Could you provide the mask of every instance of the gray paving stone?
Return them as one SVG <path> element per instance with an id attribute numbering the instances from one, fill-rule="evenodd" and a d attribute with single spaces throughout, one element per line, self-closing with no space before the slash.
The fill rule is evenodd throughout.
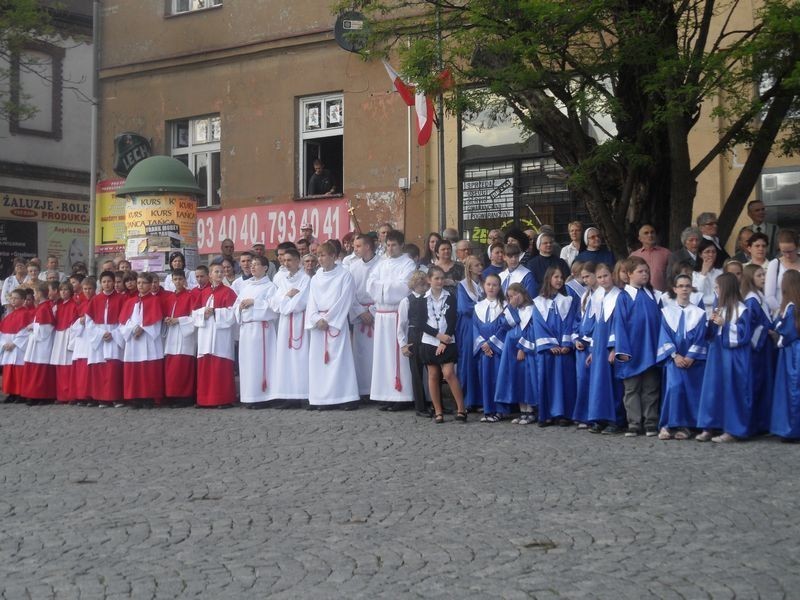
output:
<path id="1" fill-rule="evenodd" d="M 369 408 L 355 412 L 154 410 L 140 412 L 0 405 L 0 596 L 4 598 L 439 598 L 791 598 L 800 583 L 800 506 L 797 502 L 799 449 L 768 438 L 723 447 L 687 442 L 611 439 L 570 429 L 478 424 L 435 426 L 408 413 L 385 413 Z"/>

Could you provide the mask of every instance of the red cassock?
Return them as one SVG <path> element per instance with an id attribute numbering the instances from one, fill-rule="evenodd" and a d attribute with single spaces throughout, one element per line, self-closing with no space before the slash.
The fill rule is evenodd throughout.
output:
<path id="1" fill-rule="evenodd" d="M 14 335 L 25 329 L 32 321 L 35 314 L 31 311 L 24 308 L 20 308 L 6 315 L 0 322 L 0 333 L 10 335 Z M 2 388 L 3 392 L 9 395 L 13 395 L 18 396 L 22 394 L 23 369 L 23 365 L 9 364 L 3 365 Z M 25 351 L 17 348 L 17 352 L 22 353 Z"/>
<path id="2" fill-rule="evenodd" d="M 91 399 L 89 370 L 87 358 L 73 358 L 71 378 L 71 394 L 73 399 L 77 401 L 83 401 Z M 78 318 L 85 316 L 88 303 L 88 298 L 79 304 L 78 314 Z"/>
<path id="3" fill-rule="evenodd" d="M 141 325 L 146 331 L 137 339 L 129 338 L 123 362 L 123 398 L 127 400 L 150 399 L 160 401 L 164 395 L 164 367 L 161 328 L 163 317 L 162 300 L 157 296 L 150 293 L 142 297 L 131 298 L 124 304 L 119 316 L 120 325 L 127 324 L 138 307 L 141 307 Z"/>
<path id="4" fill-rule="evenodd" d="M 43 356 L 36 357 L 35 361 L 26 361 L 23 369 L 22 396 L 29 399 L 40 400 L 53 400 L 56 396 L 55 367 L 49 361 L 49 351 L 46 363 Z M 49 300 L 45 300 L 38 305 L 35 310 L 33 324 L 55 326 L 55 320 L 53 313 L 53 303 Z M 32 333 L 28 342 L 29 346 L 34 343 Z M 52 340 L 49 345 L 52 350 Z"/>
<path id="5" fill-rule="evenodd" d="M 63 337 L 65 343 L 68 341 L 69 329 L 79 317 L 80 309 L 78 303 L 73 299 L 56 302 L 55 328 L 56 343 L 59 337 Z M 55 366 L 56 388 L 56 399 L 58 402 L 65 403 L 75 399 L 72 391 L 72 360 L 69 358 L 68 364 L 57 364 L 64 361 L 54 360 Z M 72 351 L 67 351 L 62 353 L 70 356 Z"/>
<path id="6" fill-rule="evenodd" d="M 165 350 L 165 363 L 164 367 L 165 377 L 165 397 L 170 398 L 194 398 L 196 390 L 196 343 L 194 350 L 191 354 L 172 352 L 169 344 L 170 336 L 168 332 L 167 343 Z M 191 318 L 191 314 L 197 300 L 190 291 L 185 290 L 179 293 L 169 293 L 165 292 L 162 296 L 165 317 L 178 318 L 182 317 Z"/>
<path id="7" fill-rule="evenodd" d="M 102 363 L 88 365 L 90 384 L 90 395 L 93 400 L 103 402 L 120 401 L 123 396 L 123 368 L 121 360 L 107 360 Z M 89 301 L 86 308 L 86 314 L 97 324 L 119 325 L 119 314 L 124 303 L 128 299 L 127 295 L 114 292 L 110 295 L 100 292 Z"/>
<path id="8" fill-rule="evenodd" d="M 236 395 L 233 353 L 231 352 L 230 358 L 207 353 L 197 358 L 197 406 L 222 406 L 234 403 Z M 214 301 L 212 306 L 216 309 L 233 307 L 237 297 L 235 292 L 230 288 L 224 285 L 218 285 L 215 289 L 210 286 L 203 289 L 199 294 L 198 308 L 203 308 L 208 304 L 209 298 L 213 295 Z M 198 354 L 200 350 L 200 339 L 198 339 Z M 197 336 L 203 336 L 202 331 Z"/>

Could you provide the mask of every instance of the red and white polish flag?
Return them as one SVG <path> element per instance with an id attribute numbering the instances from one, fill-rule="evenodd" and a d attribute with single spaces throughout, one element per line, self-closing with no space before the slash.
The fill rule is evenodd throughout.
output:
<path id="1" fill-rule="evenodd" d="M 416 93 L 414 87 L 405 83 L 387 61 L 383 60 L 384 66 L 395 88 L 408 106 L 414 106 L 417 117 L 417 133 L 418 145 L 423 146 L 429 141 L 432 131 L 434 112 L 433 102 L 423 93 Z"/>

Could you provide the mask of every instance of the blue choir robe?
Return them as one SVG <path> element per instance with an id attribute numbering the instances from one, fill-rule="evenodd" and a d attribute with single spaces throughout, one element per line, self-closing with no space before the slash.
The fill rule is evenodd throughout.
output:
<path id="1" fill-rule="evenodd" d="M 703 294 L 700 292 L 691 292 L 690 297 L 690 303 L 704 310 L 705 310 L 705 304 L 703 300 Z M 677 301 L 669 296 L 668 294 L 664 293 L 660 295 L 659 306 L 662 308 L 671 305 L 676 305 Z"/>
<path id="2" fill-rule="evenodd" d="M 457 284 L 457 317 L 455 337 L 458 351 L 457 373 L 464 397 L 464 403 L 467 408 L 475 408 L 482 405 L 480 395 L 476 360 L 473 350 L 473 323 L 474 305 L 483 297 L 483 291 L 479 283 L 475 284 L 476 292 L 467 290 L 466 279 Z"/>
<path id="3" fill-rule="evenodd" d="M 663 307 L 660 333 L 658 343 L 657 362 L 665 365 L 662 392 L 662 400 L 659 427 L 676 428 L 696 428 L 700 393 L 702 388 L 707 352 L 707 316 L 704 310 L 691 303 L 682 309 L 675 301 Z M 690 368 L 679 368 L 673 360 L 675 354 L 695 360 Z"/>
<path id="4" fill-rule="evenodd" d="M 614 367 L 608 360 L 609 351 L 615 348 L 614 322 L 617 300 L 622 291 L 615 287 L 607 292 L 602 288 L 598 288 L 592 295 L 592 302 L 595 308 L 595 322 L 592 334 L 591 353 L 592 360 L 589 372 L 588 421 L 593 422 L 604 422 L 622 427 L 627 421 L 623 401 L 623 386 L 621 381 L 615 377 Z"/>
<path id="5" fill-rule="evenodd" d="M 538 297 L 534 299 L 533 322 L 533 340 L 536 352 L 535 371 L 527 371 L 538 400 L 540 421 L 546 421 L 556 418 L 571 419 L 574 409 L 576 389 L 574 342 L 577 337 L 577 303 L 571 295 L 556 294 L 553 298 Z M 551 353 L 552 348 L 570 348 L 570 353 L 556 355 Z M 527 340 L 531 341 L 529 337 L 523 336 Z"/>
<path id="6" fill-rule="evenodd" d="M 627 284 L 618 296 L 615 310 L 616 316 L 614 320 L 615 349 L 617 357 L 616 364 L 616 376 L 623 380 L 639 375 L 656 364 L 656 355 L 661 315 L 658 304 L 659 298 L 647 288 L 636 288 Z M 620 355 L 628 356 L 629 360 L 624 362 L 619 360 Z"/>
<path id="7" fill-rule="evenodd" d="M 477 395 L 482 404 L 484 415 L 489 416 L 497 413 L 496 405 L 494 400 L 501 359 L 505 346 L 506 333 L 510 327 L 503 312 L 506 305 L 498 301 L 483 299 L 475 304 L 473 318 L 473 344 L 472 349 L 477 368 L 479 386 Z M 484 343 L 488 343 L 494 354 L 490 357 L 484 354 L 482 347 Z"/>
<path id="8" fill-rule="evenodd" d="M 484 280 L 490 275 L 500 275 L 500 273 L 504 271 L 503 267 L 492 265 L 494 264 L 490 264 L 486 266 L 482 272 L 482 279 Z"/>
<path id="9" fill-rule="evenodd" d="M 500 273 L 501 287 L 505 295 L 510 284 L 515 283 L 519 283 L 523 285 L 528 292 L 531 298 L 534 298 L 538 293 L 539 284 L 532 272 L 521 264 L 511 272 L 507 269 Z"/>
<path id="10" fill-rule="evenodd" d="M 502 353 L 498 373 L 494 400 L 499 414 L 510 414 L 518 403 L 535 404 L 533 389 L 525 371 L 525 361 L 517 361 L 517 352 L 523 330 L 529 326 L 532 315 L 532 304 L 516 309 L 510 306 L 506 307 L 503 314 L 509 328 L 506 335 L 504 352 Z"/>
<path id="11" fill-rule="evenodd" d="M 718 326 L 710 321 L 708 325 L 708 335 L 710 340 L 698 411 L 698 427 L 705 430 L 718 429 L 737 437 L 748 437 L 751 433 L 751 416 L 753 404 L 750 376 L 751 330 L 751 317 L 745 303 L 738 303 L 734 315 L 730 318 L 723 309 L 721 313 L 726 322 L 723 326 Z"/>
<path id="12" fill-rule="evenodd" d="M 778 436 L 789 439 L 800 439 L 800 333 L 796 327 L 795 316 L 798 309 L 794 303 L 789 303 L 775 324 L 774 329 L 780 336 L 778 343 L 778 354 L 773 393 L 771 415 L 770 432 Z"/>
<path id="13" fill-rule="evenodd" d="M 771 410 L 776 357 L 776 350 L 772 339 L 768 333 L 773 327 L 770 311 L 763 295 L 750 292 L 745 299 L 745 304 L 748 308 L 751 316 L 751 328 L 752 332 L 751 347 L 751 365 L 750 374 L 753 393 L 752 434 L 766 433 L 770 429 Z"/>
<path id="14" fill-rule="evenodd" d="M 590 367 L 586 365 L 586 361 L 591 351 L 592 337 L 596 319 L 591 290 L 586 290 L 587 296 L 584 307 L 582 301 L 578 305 L 582 310 L 579 322 L 576 341 L 583 342 L 584 350 L 575 349 L 576 383 L 576 391 L 575 404 L 571 420 L 581 423 L 589 423 L 588 411 Z"/>

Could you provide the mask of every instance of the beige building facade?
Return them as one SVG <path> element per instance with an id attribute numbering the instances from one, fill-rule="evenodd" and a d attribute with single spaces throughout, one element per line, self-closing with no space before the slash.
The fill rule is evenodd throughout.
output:
<path id="1" fill-rule="evenodd" d="M 479 242 L 489 227 L 519 219 L 524 226 L 550 222 L 564 238 L 568 221 L 587 215 L 571 198 L 558 167 L 549 159 L 546 145 L 537 140 L 472 144 L 468 127 L 452 116 L 445 120 L 445 155 L 446 223 L 439 223 L 436 139 L 421 149 L 416 143 L 414 117 L 394 89 L 380 61 L 367 61 L 338 47 L 333 34 L 335 18 L 326 2 L 299 0 L 291 2 L 236 2 L 225 0 L 140 0 L 136 2 L 104 2 L 101 16 L 99 164 L 101 179 L 113 177 L 114 136 L 131 131 L 151 139 L 154 154 L 174 155 L 190 167 L 207 193 L 199 202 L 199 217 L 214 234 L 205 236 L 211 245 L 232 236 L 239 251 L 245 249 L 255 237 L 232 235 L 231 227 L 219 227 L 227 211 L 263 211 L 271 207 L 312 206 L 312 202 L 345 202 L 363 231 L 373 230 L 385 220 L 406 231 L 408 239 L 421 245 L 427 233 L 451 225 Z M 719 210 L 736 177 L 745 147 L 734 156 L 720 159 L 700 177 L 695 213 Z M 799 187 L 793 184 L 798 161 L 777 158 L 769 162 L 766 174 L 778 173 L 769 191 L 755 190 L 752 197 L 764 196 L 771 217 L 792 213 L 785 208 Z M 313 158 L 321 158 L 337 184 L 335 197 L 307 197 Z M 285 220 L 284 228 L 266 233 L 268 245 L 298 236 L 302 211 Z M 716 140 L 716 124 L 708 120 L 698 125 L 691 147 L 698 153 Z M 779 178 L 782 196 L 769 196 Z M 271 228 L 268 219 L 258 222 L 259 231 Z M 339 236 L 348 229 L 341 223 Z"/>

